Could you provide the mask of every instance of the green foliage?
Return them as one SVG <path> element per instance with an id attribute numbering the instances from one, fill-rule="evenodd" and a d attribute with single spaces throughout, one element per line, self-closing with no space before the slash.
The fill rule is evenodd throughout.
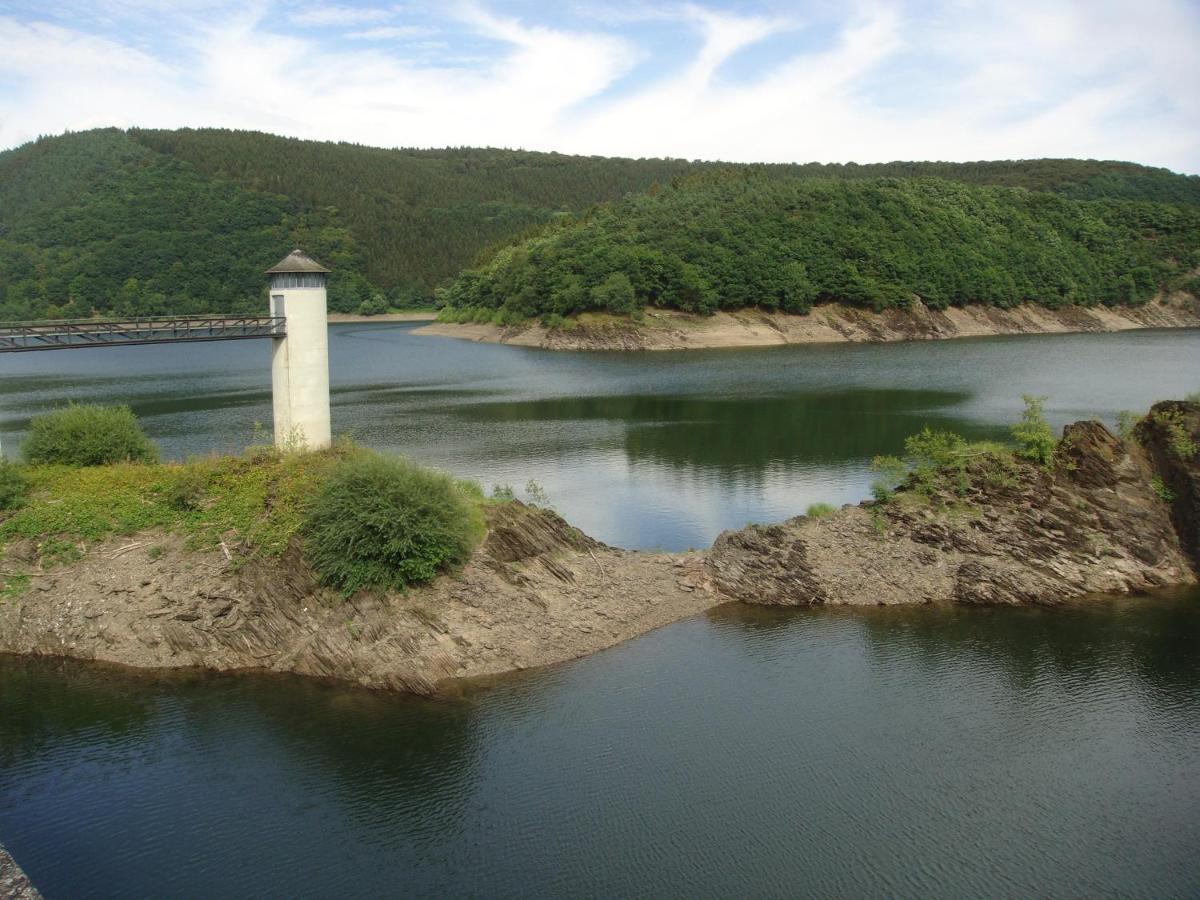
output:
<path id="1" fill-rule="evenodd" d="M 875 456 L 871 466 L 877 474 L 871 485 L 871 491 L 875 500 L 880 503 L 887 503 L 892 499 L 896 491 L 907 479 L 909 471 L 903 460 L 894 456 Z"/>
<path id="2" fill-rule="evenodd" d="M 1153 422 L 1165 431 L 1167 442 L 1167 449 L 1170 454 L 1181 460 L 1189 460 L 1197 453 L 1197 448 L 1187 428 L 1182 414 L 1178 411 L 1164 411 L 1153 414 Z"/>
<path id="3" fill-rule="evenodd" d="M 754 230 L 738 236 L 753 219 L 726 222 L 669 197 L 676 187 L 655 188 L 686 176 L 720 177 L 727 164 L 667 159 L 620 159 L 492 149 L 382 149 L 217 129 L 164 131 L 104 129 L 44 138 L 0 154 L 0 319 L 259 311 L 265 307 L 262 268 L 298 245 L 333 269 L 328 292 L 333 311 L 350 312 L 429 306 L 435 288 L 482 258 L 500 255 L 505 244 L 578 216 L 585 223 L 606 214 L 589 208 L 646 191 L 667 197 L 670 209 L 704 218 L 678 220 L 681 241 L 699 247 L 692 255 L 639 238 L 617 266 L 579 250 L 579 266 L 551 287 L 558 309 L 516 284 L 491 284 L 524 315 L 592 307 L 591 291 L 618 271 L 628 276 L 638 300 L 700 311 L 757 303 L 801 312 L 834 287 L 850 302 L 871 306 L 904 305 L 914 292 L 935 305 L 957 298 L 1008 303 L 1029 284 L 1046 286 L 1065 302 L 1133 302 L 1152 294 L 1157 284 L 1196 264 L 1194 243 L 1173 256 L 1200 200 L 1200 179 L 1127 163 L 1075 160 L 955 163 L 809 164 L 735 167 L 770 181 L 842 184 L 852 199 L 858 182 L 884 178 L 1020 188 L 1044 232 L 989 244 L 1010 225 L 1026 232 L 1026 222 L 991 203 L 948 201 L 947 215 L 911 224 L 937 230 L 934 240 L 902 253 L 907 234 L 885 242 L 882 263 L 866 259 L 881 229 L 875 218 L 927 212 L 884 197 L 876 210 L 855 200 L 834 202 L 829 219 L 848 212 L 837 251 L 824 257 L 809 246 L 828 237 L 796 238 L 794 251 L 775 256 Z M 896 270 L 896 260 L 919 259 L 948 239 L 947 254 L 958 255 L 964 278 L 954 279 L 940 263 L 912 287 L 913 268 Z M 714 277 L 739 253 L 756 276 L 728 298 Z M 789 209 L 766 208 L 767 216 L 794 217 L 798 235 L 823 201 L 819 196 Z M 1086 205 L 1090 214 L 1063 224 L 1059 211 L 1075 206 Z M 1113 231 L 1118 242 L 1137 236 L 1130 253 L 1112 258 Z M 979 215 L 961 240 L 955 236 L 964 212 Z M 1035 248 L 1020 259 L 1007 252 L 1008 243 Z M 706 243 L 725 248 L 711 263 L 703 258 Z M 502 304 L 490 297 L 466 304 L 493 309 Z M 621 288 L 599 302 L 624 302 Z M 1085 264 L 1093 255 L 1106 263 L 1094 271 Z M 962 255 L 957 244 L 979 251 Z"/>
<path id="4" fill-rule="evenodd" d="M 418 467 L 406 460 L 364 453 L 343 460 L 331 471 L 309 504 L 302 529 L 306 554 L 322 581 L 349 594 L 363 588 L 400 588 L 429 581 L 437 575 L 465 562 L 485 529 L 478 503 L 464 494 L 450 477 Z"/>
<path id="5" fill-rule="evenodd" d="M 943 490 L 964 497 L 971 491 L 973 477 L 980 477 L 992 486 L 1008 486 L 1015 478 L 1012 452 L 1004 446 L 989 442 L 971 442 L 952 432 L 931 429 L 927 425 L 921 431 L 905 438 L 905 457 L 877 456 L 872 464 L 878 476 L 871 486 L 875 501 L 886 503 L 892 500 L 897 490 L 904 485 L 922 497 L 931 498 Z"/>
<path id="6" fill-rule="evenodd" d="M 491 499 L 497 502 L 510 502 L 516 499 L 514 489 L 509 485 L 494 484 L 492 490 L 491 495 Z"/>
<path id="7" fill-rule="evenodd" d="M 30 583 L 30 576 L 22 573 L 12 573 L 10 574 L 0 574 L 3 585 L 0 589 L 0 601 L 11 602 L 19 599 L 28 590 Z"/>
<path id="8" fill-rule="evenodd" d="M 821 518 L 832 514 L 836 511 L 836 507 L 828 503 L 820 502 L 809 505 L 807 509 L 805 515 L 810 518 Z"/>
<path id="9" fill-rule="evenodd" d="M 126 406 L 71 405 L 60 410 L 32 418 L 22 449 L 28 463 L 41 465 L 96 466 L 124 462 L 154 462 L 157 458 L 157 450 L 142 431 L 132 411 Z"/>
<path id="10" fill-rule="evenodd" d="M 58 465 L 30 467 L 26 472 L 30 485 L 25 504 L 0 523 L 0 542 L 17 536 L 40 541 L 49 536 L 73 541 L 98 541 L 110 535 L 127 535 L 150 529 L 174 530 L 185 535 L 192 547 L 215 547 L 222 539 L 248 556 L 282 554 L 300 527 L 304 505 L 330 466 L 345 455 L 341 450 L 305 454 L 257 453 L 252 456 L 202 459 L 183 464 L 152 465 L 127 463 L 79 468 Z M 196 505 L 179 503 L 179 485 L 202 483 L 208 485 L 208 496 Z"/>
<path id="11" fill-rule="evenodd" d="M 1127 442 L 1132 441 L 1136 439 L 1136 429 L 1145 417 L 1132 411 L 1124 410 L 1117 413 L 1117 426 L 1120 437 Z"/>
<path id="12" fill-rule="evenodd" d="M 29 482 L 21 467 L 4 459 L 0 459 L 0 510 L 8 510 L 13 509 L 21 505 L 29 488 Z"/>
<path id="13" fill-rule="evenodd" d="M 1186 402 L 1195 403 L 1200 403 L 1200 391 L 1188 393 L 1184 398 Z"/>
<path id="14" fill-rule="evenodd" d="M 1151 479 L 1151 487 L 1155 494 L 1165 503 L 1173 503 L 1175 499 L 1175 495 L 1171 488 L 1164 483 L 1161 477 L 1156 475 Z"/>
<path id="15" fill-rule="evenodd" d="M 179 468 L 169 481 L 167 491 L 167 500 L 175 508 L 185 512 L 201 509 L 208 490 L 208 473 L 203 468 L 195 466 L 185 466 Z"/>
<path id="16" fill-rule="evenodd" d="M 586 311 L 629 312 L 650 306 L 700 313 L 751 306 L 804 313 L 816 302 L 833 301 L 876 310 L 908 307 L 916 297 L 935 309 L 975 302 L 1006 308 L 1025 301 L 1050 306 L 1142 303 L 1161 289 L 1180 286 L 1191 268 L 1200 263 L 1200 208 L 1119 201 L 1079 201 L 1012 188 L 974 187 L 933 179 L 817 180 L 750 170 L 713 171 L 676 180 L 667 188 L 594 209 L 582 218 L 557 220 L 513 245 L 500 248 L 438 293 L 440 302 L 451 309 L 511 311 L 521 316 L 563 316 Z"/>
<path id="17" fill-rule="evenodd" d="M 529 479 L 525 487 L 525 492 L 530 503 L 543 508 L 551 509 L 551 504 L 548 492 L 539 483 L 532 479 Z"/>
<path id="18" fill-rule="evenodd" d="M 1043 408 L 1046 398 L 1027 395 L 1023 395 L 1024 409 L 1021 420 L 1010 428 L 1012 436 L 1017 444 L 1017 455 L 1047 467 L 1052 463 L 1057 441 L 1051 428 L 1044 415 Z"/>

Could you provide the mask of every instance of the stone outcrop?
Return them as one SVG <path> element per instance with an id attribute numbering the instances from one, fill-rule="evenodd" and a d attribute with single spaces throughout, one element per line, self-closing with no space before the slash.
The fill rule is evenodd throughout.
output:
<path id="1" fill-rule="evenodd" d="M 718 595 L 732 600 L 789 605 L 937 603 L 988 604 L 1054 604 L 1087 594 L 1141 591 L 1195 581 L 1197 512 L 1200 508 L 1196 460 L 1172 457 L 1157 422 L 1165 410 L 1185 423 L 1194 437 L 1200 430 L 1200 408 L 1195 404 L 1157 404 L 1142 427 L 1147 447 L 1118 439 L 1097 422 L 1080 422 L 1066 428 L 1052 472 L 1024 462 L 1011 472 L 973 465 L 965 493 L 943 487 L 928 497 L 909 488 L 889 503 L 849 507 L 822 519 L 797 518 L 779 525 L 753 527 L 720 535 L 708 557 L 708 566 Z"/>
<path id="2" fill-rule="evenodd" d="M 554 663 L 594 652 L 711 606 L 710 595 L 696 589 L 704 580 L 702 557 L 630 552 L 605 546 L 583 535 L 552 512 L 515 503 L 489 508 L 489 535 L 462 571 L 405 593 L 341 595 L 322 589 L 295 546 L 283 558 L 254 561 L 237 570 L 222 553 L 189 551 L 175 535 L 147 534 L 92 546 L 81 561 L 35 574 L 20 601 L 0 605 L 0 652 L 69 656 L 150 668 L 200 667 L 218 670 L 259 669 L 349 680 L 367 686 L 431 694 L 444 682 Z M 21 556 L 23 547 L 10 545 L 8 559 Z"/>
<path id="3" fill-rule="evenodd" d="M 41 895 L 33 886 L 25 874 L 2 846 L 0 846 L 0 896 L 6 900 L 41 900 Z"/>
<path id="4" fill-rule="evenodd" d="M 963 479 L 918 492 L 911 483 L 889 503 L 848 506 L 829 515 L 725 532 L 707 554 L 642 553 L 610 548 L 584 535 L 552 512 L 515 503 L 489 507 L 489 534 L 462 571 L 405 593 L 338 595 L 320 587 L 296 546 L 281 559 L 260 559 L 238 567 L 223 552 L 187 550 L 178 536 L 152 533 L 91 546 L 79 561 L 44 571 L 37 569 L 35 548 L 15 542 L 6 547 L 6 566 L 27 568 L 31 585 L 20 599 L 0 603 L 0 652 L 69 656 L 150 668 L 260 669 L 342 679 L 373 687 L 433 694 L 463 680 L 574 659 L 725 602 L 804 606 L 832 604 L 1055 604 L 1092 593 L 1135 592 L 1195 582 L 1200 558 L 1200 459 L 1189 448 L 1200 442 L 1200 403 L 1160 403 L 1136 430 L 1137 440 L 1120 440 L 1095 421 L 1068 426 L 1051 470 L 1023 462 L 999 465 L 988 456 L 970 464 Z"/>

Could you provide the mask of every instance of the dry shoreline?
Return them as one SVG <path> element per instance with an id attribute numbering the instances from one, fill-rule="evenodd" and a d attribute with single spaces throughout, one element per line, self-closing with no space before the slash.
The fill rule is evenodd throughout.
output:
<path id="1" fill-rule="evenodd" d="M 0 653 L 71 657 L 139 668 L 288 672 L 428 695 L 458 691 L 466 682 L 586 656 L 672 622 L 729 602 L 792 606 L 925 604 L 1054 605 L 1096 594 L 1133 593 L 1195 583 L 1200 560 L 1200 452 L 1180 458 L 1178 428 L 1200 444 L 1200 403 L 1165 402 L 1139 428 L 1139 442 L 1122 441 L 1097 422 L 1079 422 L 1066 428 L 1053 472 L 1020 460 L 1005 470 L 976 461 L 958 485 L 900 493 L 891 503 L 849 505 L 829 515 L 724 532 L 707 552 L 655 553 L 610 548 L 584 535 L 552 512 L 514 502 L 490 507 L 488 536 L 461 572 L 405 593 L 338 595 L 321 588 L 295 545 L 284 557 L 252 560 L 240 567 L 219 551 L 189 551 L 180 535 L 157 533 L 112 539 L 87 547 L 82 559 L 42 569 L 36 542 L 12 540 L 5 549 L 5 568 L 25 571 L 29 587 L 18 599 L 0 603 Z"/>
<path id="2" fill-rule="evenodd" d="M 437 311 L 421 310 L 371 315 L 364 315 L 344 313 L 329 313 L 326 320 L 331 324 L 358 323 L 405 322 L 424 321 L 431 322 L 437 319 Z"/>
<path id="3" fill-rule="evenodd" d="M 666 350 L 764 347 L 790 344 L 927 340 L 1001 335 L 1123 331 L 1150 328 L 1200 328 L 1200 302 L 1189 295 L 1179 294 L 1137 307 L 1120 308 L 1071 306 L 1056 310 L 1028 304 L 1008 310 L 985 306 L 953 307 L 943 311 L 930 310 L 917 300 L 908 311 L 890 310 L 880 313 L 837 304 L 821 305 L 805 316 L 751 309 L 700 316 L 668 310 L 645 310 L 645 322 L 637 325 L 627 318 L 590 314 L 581 315 L 574 328 L 549 330 L 538 323 L 509 326 L 437 323 L 418 328 L 413 333 L 555 350 Z"/>

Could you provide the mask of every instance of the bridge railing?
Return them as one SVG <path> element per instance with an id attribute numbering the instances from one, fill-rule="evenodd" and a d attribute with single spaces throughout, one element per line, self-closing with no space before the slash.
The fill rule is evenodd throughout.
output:
<path id="1" fill-rule="evenodd" d="M 118 319 L 55 320 L 0 323 L 0 352 L 14 352 L 104 346 L 284 337 L 286 333 L 286 320 L 282 317 L 260 316 L 159 316 Z"/>

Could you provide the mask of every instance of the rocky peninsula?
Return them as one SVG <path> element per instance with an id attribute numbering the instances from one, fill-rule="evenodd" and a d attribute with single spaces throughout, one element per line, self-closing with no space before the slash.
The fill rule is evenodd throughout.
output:
<path id="1" fill-rule="evenodd" d="M 1189 294 L 1181 293 L 1139 306 L 1116 307 L 1071 305 L 1056 309 L 1026 303 L 1010 310 L 981 304 L 935 310 L 914 299 L 908 309 L 890 309 L 880 312 L 834 303 L 820 305 L 805 315 L 750 309 L 717 312 L 707 317 L 663 309 L 646 309 L 642 321 L 609 315 L 583 313 L 566 326 L 550 329 L 533 320 L 517 325 L 433 323 L 419 328 L 414 333 L 558 350 L 667 350 L 772 346 L 789 344 L 929 340 L 1003 335 L 1122 331 L 1149 328 L 1200 328 L 1200 302 Z"/>
<path id="2" fill-rule="evenodd" d="M 1094 421 L 1067 426 L 1050 465 L 984 455 L 969 458 L 952 477 L 911 478 L 890 497 L 821 515 L 723 533 L 708 552 L 680 554 L 636 552 L 609 547 L 587 537 L 550 511 L 513 502 L 489 506 L 487 536 L 459 573 L 404 592 L 360 592 L 347 598 L 320 586 L 295 543 L 284 554 L 235 565 L 226 548 L 191 550 L 182 537 L 162 530 L 95 542 L 69 562 L 43 566 L 44 547 L 32 540 L 10 540 L 3 565 L 29 579 L 21 596 L 0 602 L 0 652 L 74 657 L 138 667 L 291 672 L 425 694 L 451 691 L 464 680 L 569 660 L 606 648 L 657 627 L 727 602 L 789 605 L 992 604 L 1059 604 L 1095 593 L 1134 592 L 1195 583 L 1200 551 L 1200 403 L 1166 402 L 1157 404 L 1125 439 Z"/>

